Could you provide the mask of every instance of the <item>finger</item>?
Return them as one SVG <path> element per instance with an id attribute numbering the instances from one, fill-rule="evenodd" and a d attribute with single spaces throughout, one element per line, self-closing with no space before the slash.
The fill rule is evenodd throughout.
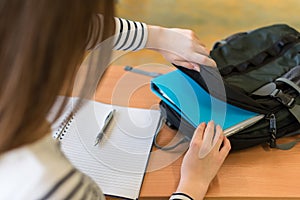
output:
<path id="1" fill-rule="evenodd" d="M 207 126 L 204 133 L 203 140 L 202 144 L 201 145 L 198 156 L 201 159 L 205 157 L 205 156 L 211 152 L 214 147 L 216 143 L 217 142 L 213 142 L 215 134 L 215 130 L 213 121 L 210 121 Z"/>
<path id="2" fill-rule="evenodd" d="M 173 63 L 176 65 L 184 67 L 188 69 L 192 69 L 193 71 L 194 67 L 190 62 L 178 60 L 174 60 Z"/>
<path id="3" fill-rule="evenodd" d="M 205 46 L 205 45 L 201 43 L 199 38 L 197 34 L 194 33 L 196 32 L 192 32 L 192 38 L 193 38 L 199 42 L 197 43 L 199 43 L 204 46 Z"/>
<path id="4" fill-rule="evenodd" d="M 208 56 L 209 56 L 209 52 L 210 53 L 208 49 L 202 44 L 199 42 L 195 42 L 194 45 L 194 47 L 193 47 L 195 51 L 203 55 Z"/>
<path id="5" fill-rule="evenodd" d="M 208 66 L 215 67 L 217 66 L 215 61 L 212 59 L 202 54 L 197 53 L 193 53 L 188 59 L 190 62 L 194 62 L 200 64 L 200 65 L 204 65 Z"/>
<path id="6" fill-rule="evenodd" d="M 203 140 L 203 136 L 205 128 L 206 128 L 206 124 L 204 122 L 202 123 L 198 126 L 194 132 L 194 134 L 192 138 L 191 142 L 195 142 L 198 143 L 202 141 Z"/>
<path id="7" fill-rule="evenodd" d="M 190 30 L 185 30 L 188 32 L 184 35 L 188 35 L 188 39 L 189 37 L 190 39 L 195 46 L 199 45 L 203 47 L 204 49 L 206 46 L 206 45 L 200 41 L 199 37 L 195 34 L 196 33 Z"/>
<path id="8" fill-rule="evenodd" d="M 193 70 L 200 72 L 200 66 L 198 64 L 194 63 L 189 63 L 193 66 Z"/>
<path id="9" fill-rule="evenodd" d="M 209 144 L 211 147 L 212 143 L 215 133 L 215 126 L 213 121 L 212 121 L 208 122 L 208 123 L 204 133 L 203 139 L 203 143 L 208 144 Z"/>
<path id="10" fill-rule="evenodd" d="M 198 64 L 190 62 L 184 61 L 177 61 L 173 62 L 176 66 L 177 65 L 184 67 L 188 69 L 194 70 L 200 72 L 200 66 Z"/>
<path id="11" fill-rule="evenodd" d="M 216 128 L 217 129 L 216 132 L 218 132 L 218 137 L 215 137 L 216 141 L 217 139 L 216 144 L 216 150 L 219 151 L 224 139 L 224 136 L 222 128 L 218 125 Z"/>
<path id="12" fill-rule="evenodd" d="M 223 141 L 223 145 L 221 149 L 220 150 L 220 155 L 225 159 L 229 152 L 231 148 L 231 146 L 230 142 L 228 138 L 224 136 L 223 140 L 221 141 Z"/>
<path id="13" fill-rule="evenodd" d="M 217 125 L 215 129 L 215 134 L 212 140 L 212 146 L 214 146 L 218 143 L 220 136 L 224 135 L 223 134 L 223 131 L 221 127 L 218 125 Z"/>

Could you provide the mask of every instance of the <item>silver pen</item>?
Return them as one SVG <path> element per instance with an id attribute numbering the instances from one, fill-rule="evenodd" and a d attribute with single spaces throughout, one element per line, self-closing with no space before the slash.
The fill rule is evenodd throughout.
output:
<path id="1" fill-rule="evenodd" d="M 94 145 L 95 147 L 98 143 L 99 145 L 99 143 L 103 137 L 105 133 L 105 131 L 112 120 L 113 116 L 115 112 L 115 109 L 113 109 L 107 116 L 104 122 L 104 124 L 102 128 L 98 134 L 95 141 Z"/>

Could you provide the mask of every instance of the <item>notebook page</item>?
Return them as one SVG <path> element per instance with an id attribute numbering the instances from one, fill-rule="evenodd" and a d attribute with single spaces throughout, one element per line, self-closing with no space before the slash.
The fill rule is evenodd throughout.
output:
<path id="1" fill-rule="evenodd" d="M 96 102 L 90 101 L 77 112 L 62 141 L 62 150 L 72 163 L 80 170 L 91 177 L 99 186 L 102 190 L 104 194 L 124 197 L 132 199 L 137 199 L 139 195 L 140 190 L 148 160 L 154 136 L 160 116 L 160 112 L 152 110 L 131 108 L 114 106 Z M 94 146 L 95 139 L 102 126 L 107 115 L 112 109 L 116 109 L 115 115 L 110 123 L 102 140 L 97 146 Z"/>

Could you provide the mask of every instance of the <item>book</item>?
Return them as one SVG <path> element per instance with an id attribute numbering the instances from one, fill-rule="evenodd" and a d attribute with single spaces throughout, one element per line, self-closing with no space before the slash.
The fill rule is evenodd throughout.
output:
<path id="1" fill-rule="evenodd" d="M 63 125 L 58 126 L 59 121 L 53 125 L 53 137 L 61 140 L 61 149 L 74 166 L 92 178 L 99 186 L 105 195 L 116 196 L 129 199 L 137 199 L 139 195 L 143 179 L 146 169 L 153 141 L 153 138 L 157 130 L 160 118 L 160 112 L 157 110 L 153 110 L 123 107 L 106 104 L 93 101 L 87 101 L 70 119 L 70 121 L 65 121 Z M 96 137 L 103 125 L 107 114 L 113 109 L 115 109 L 115 113 L 103 137 L 98 145 L 94 146 Z M 62 123 L 63 119 L 70 111 L 70 102 L 68 107 L 65 111 L 63 116 L 59 119 Z M 70 98 L 69 102 L 76 101 L 76 98 Z"/>
<path id="2" fill-rule="evenodd" d="M 207 123 L 212 120 L 223 128 L 225 133 L 228 131 L 227 136 L 231 135 L 244 128 L 258 121 L 264 117 L 263 115 L 246 110 L 227 103 L 212 96 L 191 78 L 180 70 L 176 70 L 152 79 L 151 82 L 151 91 L 158 96 L 187 121 L 196 128 L 202 121 Z"/>

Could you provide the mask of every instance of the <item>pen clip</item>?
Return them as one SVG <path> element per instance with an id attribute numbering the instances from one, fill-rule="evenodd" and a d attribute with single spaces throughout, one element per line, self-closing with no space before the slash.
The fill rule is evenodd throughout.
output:
<path id="1" fill-rule="evenodd" d="M 115 112 L 115 109 L 114 109 L 111 111 L 110 112 L 105 119 L 104 123 L 104 127 L 107 126 L 107 125 L 113 116 Z"/>

